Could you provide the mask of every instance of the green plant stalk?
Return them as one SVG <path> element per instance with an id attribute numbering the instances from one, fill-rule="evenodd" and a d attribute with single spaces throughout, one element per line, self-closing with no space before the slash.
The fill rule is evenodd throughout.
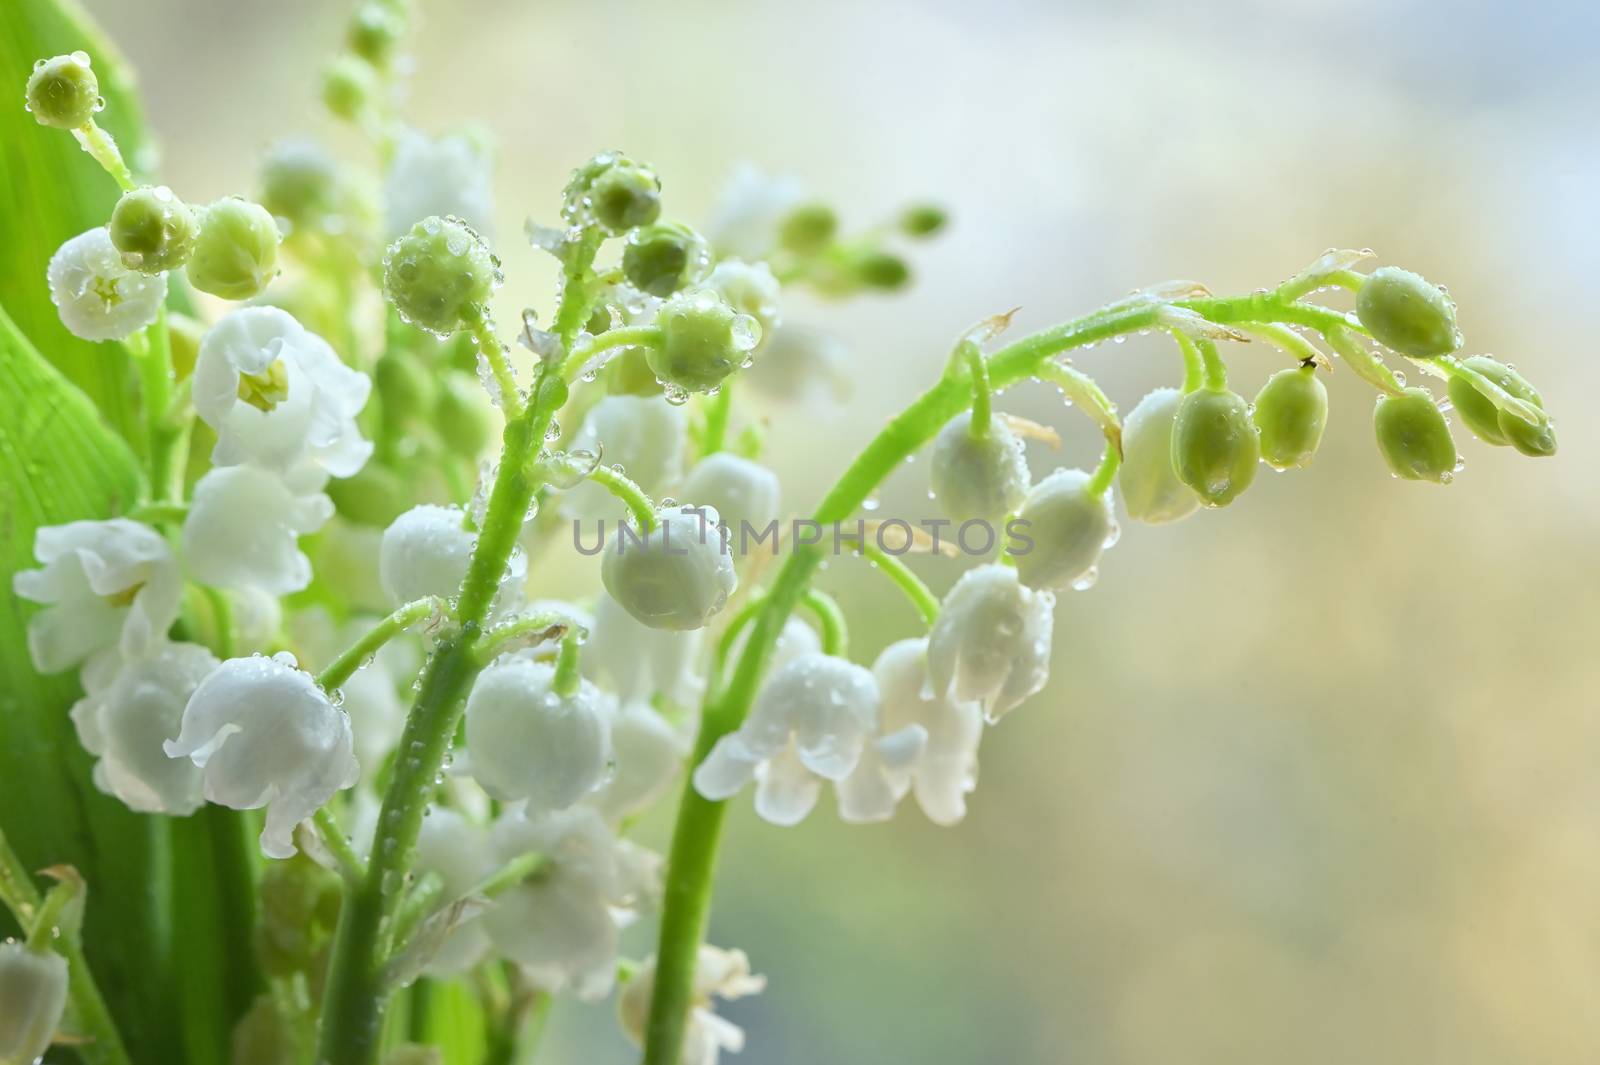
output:
<path id="1" fill-rule="evenodd" d="M 656 525 L 654 506 L 638 484 L 616 469 L 602 463 L 589 473 L 589 478 L 604 487 L 616 498 L 625 504 L 641 532 L 649 534 Z"/>
<path id="2" fill-rule="evenodd" d="M 644 1065 L 677 1065 L 690 1009 L 694 970 L 709 911 L 712 883 L 726 803 L 706 800 L 693 788 L 692 776 L 686 781 L 673 833 L 666 870 L 654 989 L 642 1058 Z M 944 377 L 893 419 L 866 447 L 817 506 L 812 520 L 826 524 L 847 519 L 905 459 L 927 444 L 949 420 L 968 408 L 974 395 L 969 379 Z M 705 704 L 690 763 L 698 766 L 720 738 L 738 728 L 747 714 L 776 639 L 823 557 L 816 545 L 797 546 L 782 565 L 752 625 L 749 636 L 728 685 Z M 987 362 L 991 386 L 997 392 L 1035 376 L 1045 358 L 1159 325 L 1159 304 L 1135 303 L 1112 306 L 1022 339 L 995 353 Z M 1259 293 L 1235 298 L 1190 300 L 1177 303 L 1215 322 L 1257 321 L 1305 323 L 1319 329 L 1351 325 L 1344 315 L 1326 308 L 1283 302 Z"/>
<path id="3" fill-rule="evenodd" d="M 732 402 L 732 387 L 734 378 L 731 376 L 723 381 L 717 392 L 706 406 L 701 451 L 702 457 L 716 453 L 724 448 L 730 418 Z"/>
<path id="4" fill-rule="evenodd" d="M 821 589 L 807 588 L 802 596 L 802 602 L 817 619 L 821 629 L 821 645 L 823 653 L 832 656 L 843 656 L 847 654 L 848 644 L 848 631 L 844 613 L 835 600 Z"/>
<path id="5" fill-rule="evenodd" d="M 454 612 L 459 629 L 440 638 L 424 671 L 398 746 L 401 753 L 381 807 L 373 848 L 363 880 L 346 892 L 333 945 L 323 1003 L 317 1065 L 371 1065 L 377 1060 L 382 1034 L 384 1009 L 391 990 L 384 976 L 396 911 L 403 898 L 424 813 L 459 723 L 465 692 L 481 666 L 475 649 L 539 483 L 532 460 L 568 394 L 559 361 L 541 362 L 528 404 L 505 425 L 501 457 L 482 527 Z M 565 352 L 569 350 L 592 304 L 592 264 L 601 240 L 599 232 L 588 230 L 572 253 L 555 324 Z"/>
<path id="6" fill-rule="evenodd" d="M 931 629 L 939 614 L 941 605 L 938 599 L 921 579 L 898 557 L 887 553 L 873 543 L 863 540 L 861 553 L 898 587 L 918 613 L 925 625 Z"/>

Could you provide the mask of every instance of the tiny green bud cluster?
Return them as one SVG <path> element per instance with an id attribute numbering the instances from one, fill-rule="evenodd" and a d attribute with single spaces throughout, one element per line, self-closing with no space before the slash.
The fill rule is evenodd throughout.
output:
<path id="1" fill-rule="evenodd" d="M 147 274 L 153 274 L 177 268 L 188 260 L 198 236 L 199 226 L 192 211 L 165 186 L 148 186 L 125 193 L 114 208 L 109 225 L 110 237 L 128 267 Z"/>
<path id="2" fill-rule="evenodd" d="M 40 124 L 56 128 L 73 129 L 87 125 L 103 105 L 96 76 L 87 53 L 78 51 L 37 61 L 26 85 L 26 107 Z"/>
<path id="3" fill-rule="evenodd" d="M 433 216 L 416 223 L 409 232 L 389 246 L 384 257 L 384 293 L 403 320 L 439 337 L 447 336 L 486 317 L 489 298 L 503 279 L 498 261 L 477 233 L 459 219 Z"/>
<path id="4" fill-rule="evenodd" d="M 272 215 L 261 205 L 236 197 L 230 197 L 215 202 L 204 208 L 199 220 L 199 228 L 187 264 L 187 278 L 197 289 L 229 300 L 244 300 L 258 295 L 276 274 L 278 246 L 281 238 Z"/>
<path id="5" fill-rule="evenodd" d="M 1547 418 L 1540 424 L 1534 424 L 1509 412 L 1501 410 L 1468 380 L 1461 377 L 1452 377 L 1448 384 L 1448 394 L 1454 407 L 1473 434 L 1486 443 L 1496 446 L 1511 446 L 1525 455 L 1537 457 L 1553 455 L 1557 448 L 1553 425 Z M 1512 368 L 1487 356 L 1476 356 L 1462 361 L 1463 365 L 1477 372 L 1514 397 L 1542 410 L 1542 398 L 1536 389 Z"/>

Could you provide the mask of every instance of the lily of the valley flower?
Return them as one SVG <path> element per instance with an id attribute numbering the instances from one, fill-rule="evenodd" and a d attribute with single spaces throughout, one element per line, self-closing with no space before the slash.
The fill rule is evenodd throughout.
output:
<path id="1" fill-rule="evenodd" d="M 781 223 L 805 198 L 804 186 L 793 176 L 772 176 L 749 164 L 743 164 L 735 169 L 714 207 L 705 233 L 719 253 L 753 261 L 763 259 L 777 248 Z"/>
<path id="2" fill-rule="evenodd" d="M 441 904 L 449 905 L 465 897 L 495 870 L 495 859 L 488 830 L 451 808 L 431 808 L 423 822 L 417 843 L 418 871 L 435 873 L 442 881 Z M 428 971 L 437 975 L 447 975 L 465 972 L 485 957 L 491 945 L 480 916 L 473 915 L 452 928 L 427 966 Z"/>
<path id="3" fill-rule="evenodd" d="M 756 808 L 758 815 L 775 824 L 792 825 L 801 822 L 816 803 L 823 780 L 844 781 L 856 768 L 868 743 L 876 736 L 879 714 L 877 685 L 871 671 L 838 657 L 815 653 L 800 655 L 773 672 L 759 694 L 750 715 L 737 731 L 722 737 L 694 773 L 694 787 L 704 797 L 718 802 L 735 796 L 752 778 L 757 781 Z"/>
<path id="4" fill-rule="evenodd" d="M 281 653 L 270 658 L 258 655 L 226 661 L 201 682 L 186 706 L 178 736 L 164 745 L 170 758 L 188 758 L 203 770 L 205 799 L 235 809 L 268 808 L 260 843 L 264 854 L 278 859 L 294 855 L 293 830 L 340 790 L 354 785 L 359 776 L 349 719 L 316 684 L 310 674 L 298 669 L 293 654 Z"/>
<path id="5" fill-rule="evenodd" d="M 65 958 L 55 952 L 35 952 L 15 940 L 0 943 L 0 1062 L 36 1062 L 41 1060 L 61 1023 L 68 995 L 68 966 Z"/>
<path id="6" fill-rule="evenodd" d="M 615 981 L 619 924 L 630 920 L 640 907 L 653 904 L 659 889 L 659 858 L 615 836 L 596 810 L 581 806 L 535 819 L 510 814 L 496 822 L 492 835 L 499 860 L 504 863 L 533 852 L 544 856 L 544 864 L 530 879 L 500 895 L 482 918 L 496 951 L 520 966 L 532 985 L 553 993 L 569 989 L 582 1001 L 595 1001 L 608 995 Z"/>
<path id="7" fill-rule="evenodd" d="M 719 528 L 719 514 L 710 507 L 686 506 L 658 512 L 654 529 L 642 536 L 630 527 L 620 527 L 608 545 L 602 559 L 602 580 L 608 593 L 638 621 L 651 628 L 686 632 L 704 627 L 724 606 L 738 584 L 731 554 Z"/>
<path id="8" fill-rule="evenodd" d="M 698 631 L 682 632 L 652 628 L 640 622 L 612 597 L 602 592 L 595 605 L 590 635 L 582 647 L 583 672 L 624 702 L 647 701 L 659 695 L 675 705 L 687 707 L 697 703 L 704 681 L 695 668 L 703 638 Z"/>
<path id="9" fill-rule="evenodd" d="M 372 444 L 362 437 L 354 419 L 369 398 L 371 383 L 367 376 L 344 365 L 330 346 L 280 308 L 261 306 L 237 309 L 219 321 L 203 336 L 193 375 L 193 404 L 198 417 L 216 431 L 218 440 L 211 458 L 219 466 L 249 462 L 287 475 L 308 462 L 331 476 L 346 477 L 358 472 L 372 452 Z"/>
<path id="10" fill-rule="evenodd" d="M 84 748 L 98 758 L 92 774 L 96 786 L 136 811 L 186 816 L 203 804 L 201 771 L 191 762 L 167 757 L 163 743 L 179 731 L 185 707 L 195 688 L 220 664 L 207 648 L 191 643 L 166 643 L 144 657 L 126 661 L 114 656 L 97 657 L 82 673 L 86 695 L 75 704 L 70 714 Z"/>
<path id="11" fill-rule="evenodd" d="M 1040 690 L 1048 678 L 1050 644 L 1053 627 L 1053 593 L 1033 590 L 1019 583 L 1016 570 L 997 564 L 987 564 L 965 572 L 948 594 L 930 635 L 927 655 L 931 692 L 981 704 L 987 719 L 993 722 Z"/>
<path id="12" fill-rule="evenodd" d="M 146 275 L 126 267 L 105 226 L 89 230 L 65 242 L 51 259 L 46 273 L 51 296 L 63 324 L 75 335 L 89 341 L 122 340 L 153 322 L 167 293 L 166 274 Z"/>
<path id="13" fill-rule="evenodd" d="M 918 803 L 930 821 L 944 826 L 959 822 L 966 814 L 965 797 L 976 784 L 978 749 L 984 727 L 980 705 L 929 691 L 927 680 L 928 641 L 924 638 L 903 640 L 889 646 L 879 656 L 872 668 L 880 690 L 882 727 L 888 737 L 914 727 L 924 730 L 925 744 L 909 768 L 910 785 Z"/>
<path id="14" fill-rule="evenodd" d="M 738 537 L 741 523 L 758 532 L 780 517 L 780 485 L 777 475 L 767 467 L 726 451 L 718 451 L 704 458 L 690 472 L 684 483 L 684 496 L 716 510 L 721 520 Z"/>
<path id="15" fill-rule="evenodd" d="M 27 640 L 32 662 L 42 674 L 60 671 L 107 647 L 116 646 L 125 657 L 138 657 L 164 635 L 176 617 L 181 593 L 181 574 L 167 542 L 151 527 L 121 518 L 102 521 L 80 521 L 37 529 L 33 552 L 43 568 L 16 573 L 12 586 L 19 597 L 45 605 L 28 623 Z"/>
<path id="16" fill-rule="evenodd" d="M 312 579 L 312 564 L 298 546 L 298 537 L 319 530 L 335 512 L 330 498 L 321 492 L 297 493 L 290 483 L 269 471 L 255 466 L 218 466 L 207 472 L 194 486 L 191 505 L 183 526 L 183 553 L 190 574 L 202 582 L 220 587 L 260 591 L 276 597 L 304 589 Z"/>
<path id="17" fill-rule="evenodd" d="M 762 992 L 766 985 L 765 977 L 751 973 L 749 959 L 742 950 L 725 950 L 703 943 L 699 948 L 691 990 L 690 1014 L 679 1059 L 682 1065 L 717 1065 L 721 1050 L 738 1053 L 744 1046 L 744 1030 L 715 1014 L 713 998 L 732 1000 Z M 655 959 L 653 955 L 624 987 L 618 999 L 618 1016 L 623 1031 L 634 1044 L 642 1046 L 655 984 Z"/>
<path id="18" fill-rule="evenodd" d="M 571 694 L 563 695 L 554 690 L 555 667 L 518 656 L 505 656 L 479 673 L 466 702 L 466 740 L 473 777 L 494 797 L 503 801 L 527 800 L 529 815 L 566 809 L 602 784 L 612 757 L 610 700 L 591 683 L 583 680 Z"/>
<path id="19" fill-rule="evenodd" d="M 615 768 L 610 778 L 586 801 L 613 823 L 644 810 L 665 792 L 675 777 L 689 751 L 690 739 L 645 702 L 634 702 L 626 705 L 615 715 L 611 727 L 611 740 L 615 755 Z"/>
<path id="20" fill-rule="evenodd" d="M 456 595 L 467 572 L 476 542 L 476 534 L 466 527 L 466 515 L 459 507 L 423 504 L 412 508 L 395 519 L 384 532 L 379 555 L 379 573 L 384 589 L 394 603 L 399 604 L 427 596 L 452 597 Z"/>
<path id="21" fill-rule="evenodd" d="M 384 185 L 385 226 L 390 240 L 407 232 L 414 224 L 430 216 L 457 217 L 485 236 L 491 236 L 494 216 L 490 162 L 487 152 L 465 136 L 455 134 L 432 138 L 412 129 L 400 136 Z"/>

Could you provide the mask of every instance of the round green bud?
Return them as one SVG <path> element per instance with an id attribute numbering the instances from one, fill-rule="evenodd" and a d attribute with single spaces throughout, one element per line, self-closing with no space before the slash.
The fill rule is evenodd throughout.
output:
<path id="1" fill-rule="evenodd" d="M 738 312 L 716 293 L 705 289 L 695 289 L 676 295 L 661 308 L 656 323 L 661 332 L 660 342 L 649 349 L 647 356 L 649 367 L 670 394 L 680 396 L 686 392 L 706 392 L 719 386 L 723 379 L 751 359 L 751 353 L 760 341 L 760 327 L 753 317 Z"/>
<path id="2" fill-rule="evenodd" d="M 599 175 L 589 190 L 590 209 L 595 220 L 614 235 L 656 222 L 661 210 L 660 181 L 652 169 L 632 164 L 620 164 L 609 168 Z"/>
<path id="3" fill-rule="evenodd" d="M 1374 271 L 1359 288 L 1356 301 L 1357 317 L 1377 341 L 1402 355 L 1417 358 L 1436 357 L 1453 353 L 1461 345 L 1461 336 L 1456 325 L 1454 304 L 1442 290 L 1419 275 L 1397 267 L 1383 267 Z"/>
<path id="4" fill-rule="evenodd" d="M 1271 376 L 1257 395 L 1252 416 L 1259 435 L 1261 458 L 1270 466 L 1279 470 L 1305 467 L 1311 463 L 1319 446 L 1327 423 L 1328 399 L 1326 388 L 1316 376 L 1315 366 L 1306 366 L 1281 370 Z"/>
<path id="5" fill-rule="evenodd" d="M 952 419 L 938 434 L 931 449 L 930 466 L 930 489 L 944 512 L 957 522 L 978 519 L 994 521 L 1013 511 L 1027 494 L 1031 479 L 1022 443 L 1000 417 L 992 418 L 985 433 L 976 436 L 971 430 L 971 415 L 968 411 Z"/>
<path id="6" fill-rule="evenodd" d="M 1408 388 L 1398 394 L 1380 396 L 1373 416 L 1378 448 L 1396 477 L 1445 484 L 1451 482 L 1457 466 L 1457 451 L 1446 420 L 1430 393 L 1421 388 Z"/>
<path id="7" fill-rule="evenodd" d="M 646 349 L 636 346 L 626 348 L 607 363 L 604 371 L 607 391 L 614 395 L 649 396 L 659 394 L 662 390 L 661 385 L 649 363 Z"/>
<path id="8" fill-rule="evenodd" d="M 340 516 L 357 524 L 384 529 L 411 505 L 407 483 L 398 473 L 374 461 L 369 461 L 355 474 L 347 478 L 331 480 L 325 489 Z"/>
<path id="9" fill-rule="evenodd" d="M 827 205 L 818 203 L 798 206 L 784 218 L 779 228 L 779 240 L 783 247 L 798 254 L 805 255 L 816 253 L 831 244 L 838 230 L 838 219 L 834 210 Z"/>
<path id="10" fill-rule="evenodd" d="M 867 250 L 854 256 L 851 263 L 851 272 L 860 284 L 868 288 L 890 291 L 904 287 L 910 281 L 910 269 L 904 259 L 894 254 L 878 250 Z"/>
<path id="11" fill-rule="evenodd" d="M 489 398 L 475 377 L 460 373 L 448 373 L 443 375 L 434 414 L 435 426 L 440 436 L 453 451 L 466 458 L 475 459 L 482 454 L 493 438 L 496 420 Z"/>
<path id="12" fill-rule="evenodd" d="M 687 226 L 677 223 L 657 223 L 636 229 L 629 237 L 623 251 L 622 266 L 628 282 L 641 291 L 663 298 L 704 279 L 711 270 L 710 246 L 699 233 Z"/>
<path id="13" fill-rule="evenodd" d="M 900 230 L 913 238 L 922 238 L 933 236 L 942 230 L 948 223 L 948 215 L 943 209 L 935 205 L 925 204 L 908 207 L 902 214 L 900 220 Z"/>
<path id="14" fill-rule="evenodd" d="M 185 269 L 189 280 L 199 290 L 230 300 L 244 300 L 258 295 L 275 275 L 280 235 L 272 215 L 260 205 L 237 197 L 231 197 L 215 202 L 203 209 L 199 219 L 199 231 Z"/>
<path id="15" fill-rule="evenodd" d="M 426 417 L 435 401 L 437 392 L 435 380 L 423 363 L 412 354 L 402 349 L 393 349 L 380 358 L 373 369 L 373 379 L 386 417 L 401 422 Z"/>
<path id="16" fill-rule="evenodd" d="M 155 274 L 176 268 L 185 262 L 193 249 L 199 226 L 191 210 L 165 186 L 146 187 L 125 193 L 114 208 L 109 225 L 110 238 L 120 253 L 125 265 L 146 274 Z"/>
<path id="17" fill-rule="evenodd" d="M 332 158 L 315 145 L 307 141 L 293 140 L 275 145 L 263 164 L 261 175 L 262 203 L 274 216 L 286 220 L 297 228 L 322 229 L 329 218 L 339 213 L 341 196 L 336 166 Z"/>
<path id="18" fill-rule="evenodd" d="M 1453 406 L 1469 429 L 1484 442 L 1498 446 L 1513 446 L 1522 453 L 1536 457 L 1553 455 L 1557 449 L 1553 424 L 1547 420 L 1541 425 L 1534 425 L 1510 413 L 1502 411 L 1467 380 L 1455 376 L 1448 381 L 1448 394 Z M 1487 356 L 1473 356 L 1462 363 L 1481 374 L 1510 394 L 1542 410 L 1542 398 L 1535 388 L 1512 368 Z"/>
<path id="19" fill-rule="evenodd" d="M 1224 389 L 1202 388 L 1183 397 L 1174 421 L 1172 437 L 1172 465 L 1180 480 L 1196 493 L 1204 505 L 1218 507 L 1226 505 L 1248 488 L 1254 479 L 1260 454 L 1259 439 L 1246 402 L 1240 395 Z"/>
<path id="20" fill-rule="evenodd" d="M 350 24 L 346 39 L 351 51 L 374 66 L 383 66 L 388 63 L 405 32 L 405 21 L 400 12 L 390 5 L 374 0 L 359 7 Z"/>
<path id="21" fill-rule="evenodd" d="M 70 54 L 37 61 L 26 85 L 26 108 L 41 125 L 72 130 L 86 125 L 103 106 L 96 76 L 91 67 L 90 58 L 85 52 L 77 51 Z"/>
<path id="22" fill-rule="evenodd" d="M 325 73 L 323 84 L 323 101 L 331 113 L 342 119 L 354 121 L 364 113 L 377 90 L 375 70 L 367 61 L 355 55 L 345 55 L 337 58 Z"/>
<path id="23" fill-rule="evenodd" d="M 471 323 L 485 316 L 492 293 L 503 279 L 498 262 L 477 233 L 459 219 L 431 216 L 415 224 L 411 230 L 388 247 L 384 259 L 384 288 L 386 296 L 404 321 L 443 338 L 456 331 L 464 323 Z"/>

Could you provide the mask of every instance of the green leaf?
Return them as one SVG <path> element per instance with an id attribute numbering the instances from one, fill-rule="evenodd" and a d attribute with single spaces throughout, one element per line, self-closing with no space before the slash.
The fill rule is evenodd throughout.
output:
<path id="1" fill-rule="evenodd" d="M 114 182 L 79 147 L 69 132 L 39 125 L 22 107 L 23 88 L 35 60 L 80 49 L 90 53 L 107 108 L 96 118 L 114 135 L 136 174 L 150 169 L 140 164 L 149 151 L 143 131 L 143 118 L 125 62 L 72 0 L 5 0 L 5 31 L 0 33 L 0 217 L 5 219 L 5 239 L 0 242 L 0 299 L 23 334 L 31 338 L 51 363 L 84 392 L 115 429 L 126 437 L 134 422 L 128 399 L 135 388 L 130 362 L 119 344 L 82 341 L 62 327 L 44 281 L 46 264 L 63 241 L 105 222 L 120 194 Z"/>

